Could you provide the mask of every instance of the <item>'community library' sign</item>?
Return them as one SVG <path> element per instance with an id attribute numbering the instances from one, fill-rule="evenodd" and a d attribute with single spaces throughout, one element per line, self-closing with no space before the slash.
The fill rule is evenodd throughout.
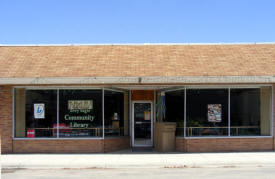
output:
<path id="1" fill-rule="evenodd" d="M 67 113 L 64 117 L 65 121 L 70 121 L 70 127 L 73 128 L 87 128 L 89 127 L 89 123 L 94 121 L 95 116 L 91 115 L 92 114 L 93 106 L 93 100 L 68 100 L 68 115 Z"/>

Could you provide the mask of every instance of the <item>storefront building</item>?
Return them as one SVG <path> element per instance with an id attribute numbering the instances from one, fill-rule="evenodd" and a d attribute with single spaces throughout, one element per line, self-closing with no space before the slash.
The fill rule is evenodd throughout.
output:
<path id="1" fill-rule="evenodd" d="M 172 122 L 176 123 L 175 151 L 186 152 L 256 151 L 275 151 L 274 124 L 274 92 L 273 88 L 275 83 L 275 44 L 203 44 L 199 45 L 171 44 L 161 45 L 86 45 L 68 46 L 0 46 L 0 125 L 1 129 L 2 153 L 86 153 L 109 152 L 138 147 L 149 147 L 154 148 L 156 135 L 155 126 L 156 122 Z"/>

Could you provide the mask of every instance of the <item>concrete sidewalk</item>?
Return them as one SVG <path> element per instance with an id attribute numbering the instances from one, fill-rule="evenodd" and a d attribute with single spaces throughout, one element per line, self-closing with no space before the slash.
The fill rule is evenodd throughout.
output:
<path id="1" fill-rule="evenodd" d="M 172 168 L 207 167 L 247 167 L 252 166 L 257 167 L 270 166 L 275 167 L 275 152 L 242 152 L 238 153 L 118 153 L 96 154 L 16 154 L 2 155 L 1 158 L 2 168 L 53 168 Z"/>

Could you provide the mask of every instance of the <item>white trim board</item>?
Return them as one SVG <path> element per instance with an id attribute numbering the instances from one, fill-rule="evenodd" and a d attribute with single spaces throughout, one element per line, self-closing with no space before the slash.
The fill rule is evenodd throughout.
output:
<path id="1" fill-rule="evenodd" d="M 206 84 L 217 83 L 215 84 L 222 83 L 253 83 L 251 84 L 258 83 L 275 83 L 275 75 L 273 76 L 176 76 L 166 77 L 162 76 L 146 77 L 48 77 L 44 78 L 40 77 L 32 78 L 0 78 L 0 85 L 7 85 L 30 84 L 34 85 L 45 84 L 103 84 L 101 85 L 108 84 L 175 84 L 180 83 L 195 84 L 199 83 L 203 84 L 208 83 Z"/>

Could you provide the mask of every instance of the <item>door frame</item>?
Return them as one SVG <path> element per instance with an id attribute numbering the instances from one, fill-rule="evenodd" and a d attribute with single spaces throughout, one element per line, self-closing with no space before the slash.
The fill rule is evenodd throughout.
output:
<path id="1" fill-rule="evenodd" d="M 131 118 L 131 125 L 132 123 L 131 128 L 132 132 L 131 133 L 132 137 L 131 138 L 132 142 L 130 143 L 132 143 L 132 147 L 153 147 L 153 121 L 154 123 L 153 115 L 154 109 L 153 111 L 154 106 L 153 108 L 153 102 L 149 100 L 135 100 L 131 102 L 132 107 L 131 108 L 132 113 Z M 150 103 L 151 107 L 151 144 L 149 145 L 136 145 L 135 142 L 135 134 L 134 125 L 135 127 L 134 118 L 134 104 L 136 103 Z"/>

